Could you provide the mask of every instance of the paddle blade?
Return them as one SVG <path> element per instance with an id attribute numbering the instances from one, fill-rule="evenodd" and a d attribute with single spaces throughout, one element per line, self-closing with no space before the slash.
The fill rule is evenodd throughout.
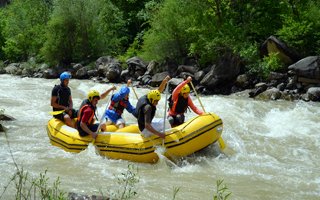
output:
<path id="1" fill-rule="evenodd" d="M 222 151 L 223 150 L 224 150 L 226 146 L 224 141 L 221 136 L 220 136 L 218 140 L 219 145 Z"/>
<path id="2" fill-rule="evenodd" d="M 218 140 L 218 145 L 219 143 L 220 148 L 222 151 L 222 153 L 228 157 L 229 157 L 235 154 L 237 152 L 231 148 L 227 146 L 226 145 L 223 139 L 222 138 L 221 136 Z"/>
<path id="3" fill-rule="evenodd" d="M 63 113 L 64 111 L 65 110 L 61 110 L 59 111 L 52 111 L 48 113 L 52 115 L 57 115 Z"/>

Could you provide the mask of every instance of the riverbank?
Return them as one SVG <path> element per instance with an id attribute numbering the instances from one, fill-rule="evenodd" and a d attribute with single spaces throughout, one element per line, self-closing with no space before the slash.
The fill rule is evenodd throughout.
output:
<path id="1" fill-rule="evenodd" d="M 99 58 L 93 65 L 83 65 L 79 63 L 75 64 L 68 68 L 58 67 L 52 68 L 45 64 L 36 64 L 31 62 L 19 63 L 3 63 L 0 67 L 0 73 L 5 74 L 10 74 L 25 77 L 29 77 L 51 79 L 58 78 L 63 71 L 70 71 L 73 77 L 80 80 L 89 79 L 101 83 L 126 83 L 127 79 L 131 79 L 136 87 L 155 87 L 159 85 L 165 76 L 169 75 L 173 78 L 170 82 L 171 86 L 171 90 L 184 79 L 190 75 L 193 79 L 193 83 L 197 91 L 204 95 L 212 95 L 216 94 L 229 95 L 235 93 L 247 93 L 248 97 L 263 100 L 277 100 L 279 99 L 291 101 L 297 100 L 312 101 L 320 101 L 320 65 L 319 67 L 320 60 L 319 56 L 313 56 L 305 58 L 289 66 L 287 71 L 281 72 L 271 72 L 267 78 L 262 79 L 247 72 L 241 73 L 241 67 L 238 61 L 230 54 L 230 58 L 219 63 L 208 67 L 204 69 L 200 69 L 194 60 L 187 61 L 185 65 L 179 65 L 168 62 L 162 64 L 152 61 L 147 63 L 139 58 L 135 57 L 128 59 L 126 63 L 122 63 L 116 59 L 109 56 Z"/>

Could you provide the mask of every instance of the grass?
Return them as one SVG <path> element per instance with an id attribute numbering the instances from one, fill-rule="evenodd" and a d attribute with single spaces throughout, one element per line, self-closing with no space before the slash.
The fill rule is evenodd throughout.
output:
<path id="1" fill-rule="evenodd" d="M 230 197 L 231 193 L 226 185 L 224 184 L 223 183 L 224 180 L 217 180 L 216 183 L 216 188 L 213 198 L 213 200 L 226 200 Z"/>

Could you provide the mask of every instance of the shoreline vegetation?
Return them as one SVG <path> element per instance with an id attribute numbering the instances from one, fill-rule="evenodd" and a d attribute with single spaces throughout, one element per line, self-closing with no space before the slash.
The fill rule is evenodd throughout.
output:
<path id="1" fill-rule="evenodd" d="M 74 1 L 62 0 L 4 0 L 0 5 L 0 73 L 12 74 L 31 77 L 56 78 L 63 70 L 71 71 L 75 78 L 84 79 L 92 79 L 104 82 L 125 82 L 130 78 L 140 86 L 155 86 L 168 74 L 173 78 L 177 78 L 177 82 L 190 75 L 197 90 L 204 95 L 220 94 L 226 95 L 243 91 L 249 97 L 265 100 L 273 99 L 320 101 L 320 71 L 319 67 L 320 41 L 319 0 L 303 1 L 272 0 L 268 1 L 235 1 L 223 0 L 219 1 L 187 0 L 150 0 L 134 1 L 110 0 Z"/>

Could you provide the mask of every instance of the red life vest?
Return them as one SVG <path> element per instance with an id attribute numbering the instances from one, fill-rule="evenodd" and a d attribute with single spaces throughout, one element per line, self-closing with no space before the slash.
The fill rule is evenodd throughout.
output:
<path id="1" fill-rule="evenodd" d="M 87 123 L 87 125 L 90 125 L 94 123 L 94 120 L 95 110 L 92 105 L 86 104 L 85 105 L 81 107 L 78 113 L 78 127 L 80 127 L 81 118 L 83 117 L 83 110 L 88 107 L 90 107 L 93 111 Z"/>
<path id="2" fill-rule="evenodd" d="M 111 103 L 109 107 L 108 108 L 109 110 L 113 110 L 120 116 L 121 116 L 124 110 L 127 106 L 127 101 L 123 100 L 120 100 L 116 102 L 115 101 L 111 101 Z"/>

